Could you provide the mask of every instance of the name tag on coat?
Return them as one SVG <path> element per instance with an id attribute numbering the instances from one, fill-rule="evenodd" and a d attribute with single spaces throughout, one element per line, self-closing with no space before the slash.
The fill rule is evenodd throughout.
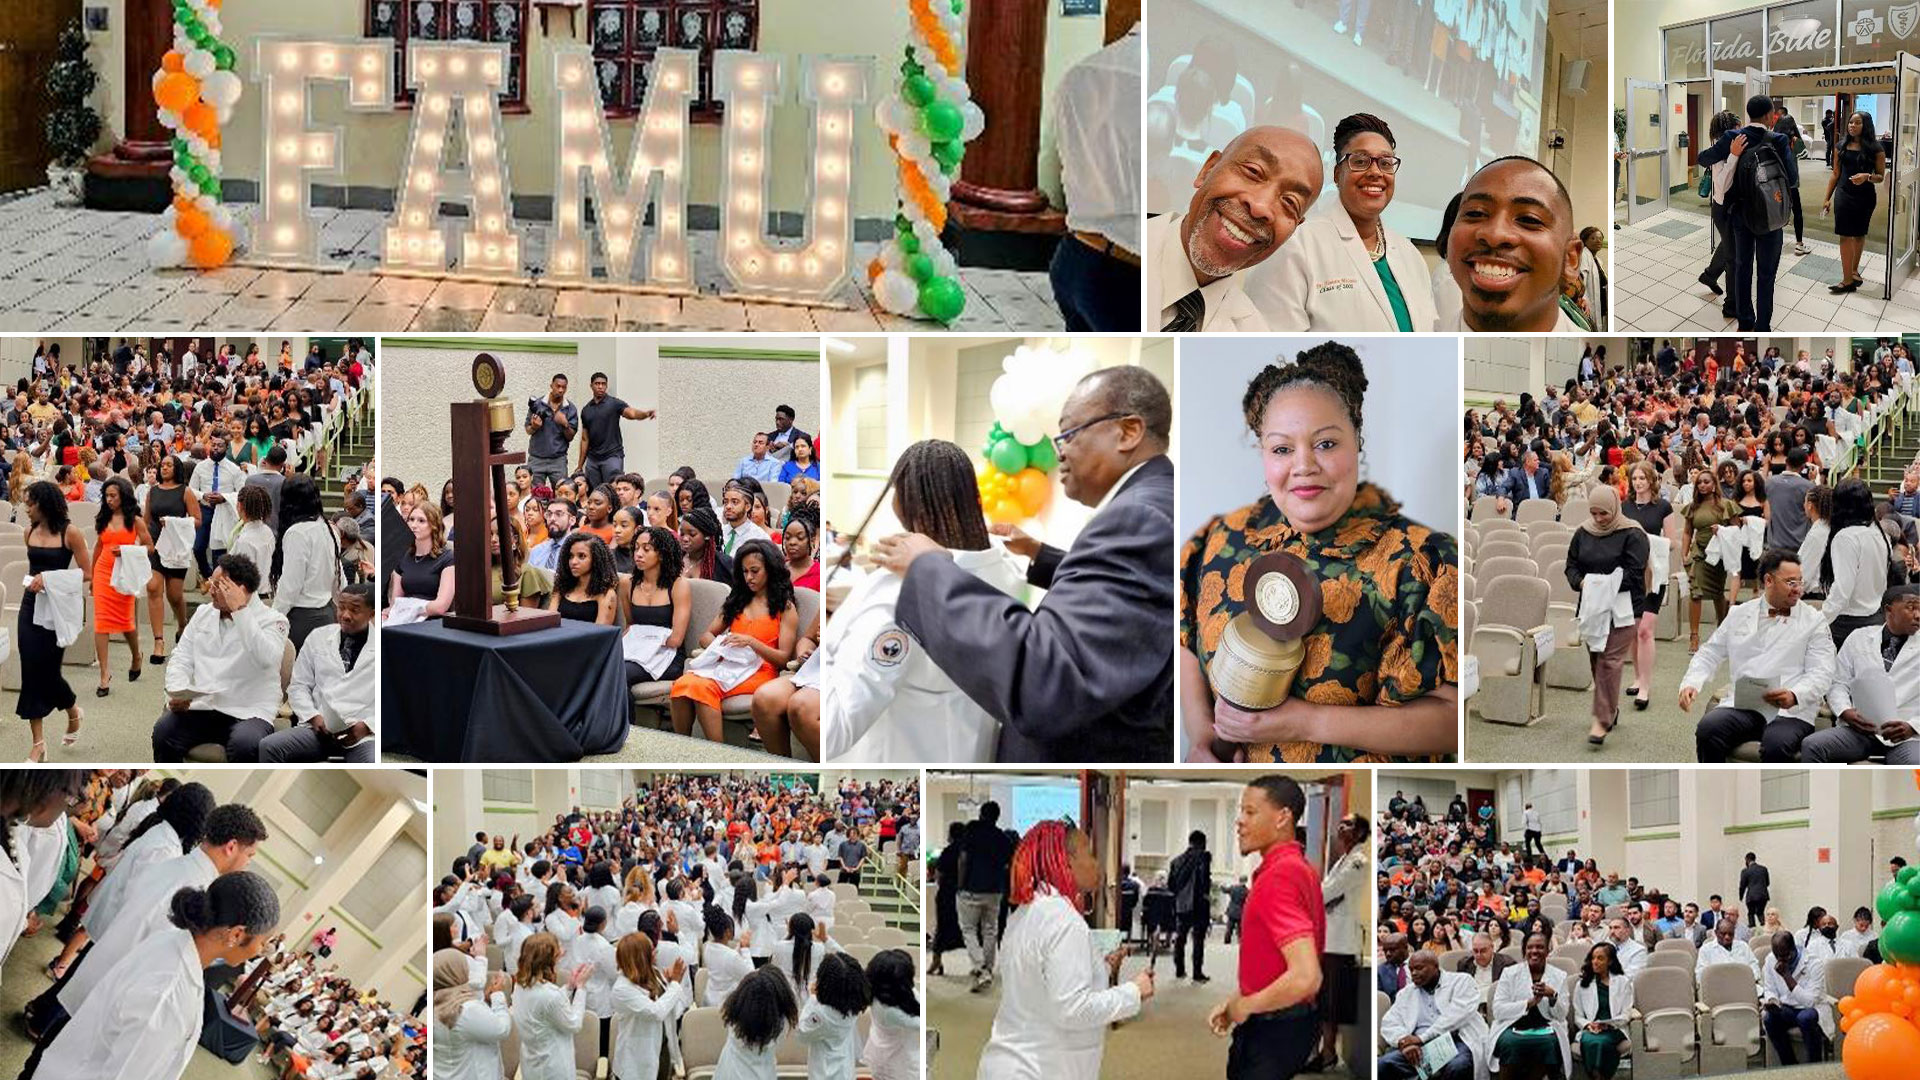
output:
<path id="1" fill-rule="evenodd" d="M 1350 291 L 1360 289 L 1360 284 L 1357 278 L 1351 277 L 1339 277 L 1316 283 L 1315 289 L 1318 294 L 1325 294 L 1338 291 Z"/>

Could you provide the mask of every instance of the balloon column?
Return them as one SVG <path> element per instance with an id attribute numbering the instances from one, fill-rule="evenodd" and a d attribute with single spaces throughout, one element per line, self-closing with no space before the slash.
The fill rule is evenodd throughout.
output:
<path id="1" fill-rule="evenodd" d="M 895 314 L 950 323 L 964 310 L 965 294 L 957 279 L 957 262 L 939 239 L 947 221 L 952 177 L 958 172 L 966 144 L 985 129 L 985 114 L 972 100 L 962 66 L 963 0 L 907 0 L 914 31 L 892 93 L 879 104 L 875 114 L 897 158 L 900 198 L 895 233 L 868 268 L 869 280 L 882 307 Z"/>
<path id="2" fill-rule="evenodd" d="M 173 0 L 173 47 L 162 57 L 162 68 L 153 77 L 152 85 L 159 121 L 173 131 L 172 204 L 162 212 L 162 228 L 147 241 L 149 260 L 155 267 L 175 267 L 189 263 L 204 270 L 218 267 L 230 260 L 238 233 L 229 211 L 221 204 L 221 125 L 228 122 L 243 85 L 234 71 L 236 54 L 221 38 L 220 0 Z"/>
<path id="3" fill-rule="evenodd" d="M 1843 1070 L 1849 1080 L 1908 1080 L 1920 1070 L 1920 975 L 1920 866 L 1908 865 L 1881 889 L 1874 904 L 1883 923 L 1878 943 L 1884 961 L 1859 974 L 1852 994 L 1839 1000 L 1840 1028 L 1847 1036 L 1842 1050 Z M 1920 815 L 1915 815 L 1916 847 L 1920 847 Z M 1920 770 L 1915 771 L 1916 786 L 1920 786 Z"/>
<path id="4" fill-rule="evenodd" d="M 1002 373 L 990 387 L 989 399 L 996 421 L 989 434 L 977 474 L 983 511 L 991 522 L 1009 524 L 1038 516 L 1049 504 L 1052 488 L 1051 475 L 1058 463 L 1051 432 L 1072 386 L 1091 366 L 1085 355 L 1022 345 L 1002 361 Z"/>

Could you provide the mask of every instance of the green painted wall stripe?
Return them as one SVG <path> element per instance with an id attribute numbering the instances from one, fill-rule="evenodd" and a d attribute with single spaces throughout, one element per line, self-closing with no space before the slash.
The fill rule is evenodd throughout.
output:
<path id="1" fill-rule="evenodd" d="M 368 941 L 377 949 L 382 947 L 381 941 L 367 928 L 337 905 L 330 905 L 328 911 L 338 917 L 338 921 L 346 925 Z"/>
<path id="2" fill-rule="evenodd" d="M 310 888 L 307 881 L 297 873 L 290 869 L 263 849 L 256 848 L 256 854 L 277 869 L 285 876 L 290 879 L 303 890 Z"/>
<path id="3" fill-rule="evenodd" d="M 505 806 L 483 805 L 482 809 L 484 813 L 519 814 L 532 815 L 537 813 L 536 809 L 529 807 L 511 807 Z"/>
<path id="4" fill-rule="evenodd" d="M 662 346 L 657 350 L 661 359 L 744 359 L 751 360 L 819 362 L 821 358 L 818 351 L 686 346 Z"/>
<path id="5" fill-rule="evenodd" d="M 1904 818 L 1920 812 L 1920 806 L 1907 806 L 1909 807 L 1891 808 L 1875 811 L 1871 815 L 1873 820 L 1884 820 Z"/>
<path id="6" fill-rule="evenodd" d="M 382 339 L 383 347 L 404 347 L 474 352 L 485 351 L 489 349 L 530 353 L 578 354 L 578 342 L 544 336 L 537 338 L 457 337 L 405 337 L 386 337 Z"/>
<path id="7" fill-rule="evenodd" d="M 1797 819 L 1796 820 L 1725 826 L 1723 833 L 1729 835 L 1791 829 L 1806 828 L 1810 826 L 1810 819 Z"/>
<path id="8" fill-rule="evenodd" d="M 1626 842 L 1653 841 L 1673 839 L 1679 838 L 1681 834 L 1677 831 L 1653 833 L 1634 835 L 1629 835 L 1624 838 Z"/>

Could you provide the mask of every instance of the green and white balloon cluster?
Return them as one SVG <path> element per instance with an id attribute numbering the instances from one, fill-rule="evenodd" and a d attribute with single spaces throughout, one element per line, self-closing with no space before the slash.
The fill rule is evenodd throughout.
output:
<path id="1" fill-rule="evenodd" d="M 228 122 L 244 88 L 235 71 L 236 53 L 223 40 L 219 0 L 173 0 L 173 48 L 163 56 L 161 70 L 153 75 L 152 88 L 159 121 L 175 134 L 171 140 L 174 162 L 169 174 L 174 194 L 173 203 L 161 213 L 161 228 L 148 239 L 147 252 L 153 266 L 172 267 L 190 263 L 205 270 L 226 263 L 237 243 L 239 228 L 221 202 L 221 127 Z"/>

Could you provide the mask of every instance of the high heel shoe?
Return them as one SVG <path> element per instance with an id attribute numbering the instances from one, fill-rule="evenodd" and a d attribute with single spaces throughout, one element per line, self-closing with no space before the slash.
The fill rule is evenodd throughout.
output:
<path id="1" fill-rule="evenodd" d="M 149 663 L 158 665 L 162 665 L 166 664 L 169 658 L 169 654 L 160 654 L 156 653 L 150 655 L 148 659 Z"/>
<path id="2" fill-rule="evenodd" d="M 97 686 L 95 692 L 96 697 L 101 698 L 109 696 L 111 688 L 110 686 L 111 680 L 109 676 L 108 682 L 104 684 Z"/>
<path id="3" fill-rule="evenodd" d="M 44 740 L 32 742 L 29 754 L 25 760 L 28 763 L 45 763 L 45 744 Z"/>
<path id="4" fill-rule="evenodd" d="M 84 720 L 84 710 L 78 710 L 76 715 L 69 718 L 69 727 L 62 737 L 62 748 L 71 748 L 79 743 L 81 732 L 81 726 Z"/>
<path id="5" fill-rule="evenodd" d="M 137 681 L 144 670 L 143 666 L 139 665 L 135 665 L 129 668 L 129 681 Z"/>

